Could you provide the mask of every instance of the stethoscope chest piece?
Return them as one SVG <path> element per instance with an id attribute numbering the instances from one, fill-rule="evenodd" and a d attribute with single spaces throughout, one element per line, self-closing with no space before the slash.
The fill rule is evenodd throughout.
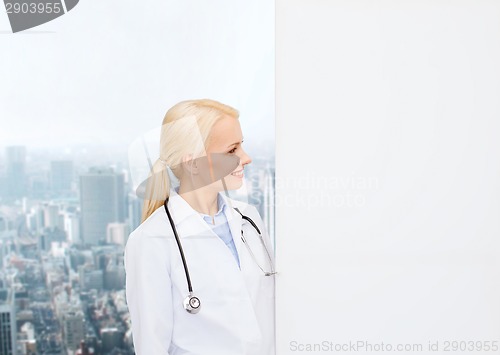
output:
<path id="1" fill-rule="evenodd" d="M 198 313 L 201 307 L 201 303 L 198 297 L 192 295 L 194 294 L 190 293 L 184 300 L 183 303 L 185 310 L 190 313 L 194 314 Z"/>

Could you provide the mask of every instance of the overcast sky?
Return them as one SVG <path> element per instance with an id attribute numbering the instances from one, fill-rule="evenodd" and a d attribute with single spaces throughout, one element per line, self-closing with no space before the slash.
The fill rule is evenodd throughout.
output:
<path id="1" fill-rule="evenodd" d="M 212 98 L 231 105 L 239 110 L 245 142 L 274 139 L 274 0 L 224 0 L 140 1 L 107 0 L 99 1 L 82 0 L 72 11 L 51 22 L 21 33 L 11 34 L 6 12 L 0 11 L 0 121 L 0 148 L 9 145 L 26 145 L 30 148 L 40 147 L 69 146 L 76 144 L 101 145 L 128 145 L 142 132 L 147 132 L 160 125 L 167 109 L 180 100 L 195 98 Z"/>

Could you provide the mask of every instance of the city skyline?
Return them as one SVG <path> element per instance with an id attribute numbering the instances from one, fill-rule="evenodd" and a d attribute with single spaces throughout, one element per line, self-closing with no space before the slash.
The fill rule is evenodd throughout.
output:
<path id="1" fill-rule="evenodd" d="M 23 354 L 49 352 L 53 354 L 82 354 L 85 348 L 94 350 L 94 354 L 133 355 L 133 345 L 129 314 L 125 296 L 124 248 L 130 232 L 140 224 L 142 201 L 134 192 L 127 171 L 126 158 L 103 165 L 91 160 L 83 164 L 76 159 L 60 159 L 44 154 L 28 170 L 26 162 L 31 152 L 24 146 L 6 147 L 4 153 L 10 157 L 0 174 L 0 179 L 26 181 L 26 189 L 16 191 L 16 197 L 0 190 L 0 290 L 11 295 L 0 305 L 9 320 L 9 331 L 4 333 L 2 339 L 6 339 Z M 256 207 L 268 228 L 271 239 L 274 243 L 274 157 L 257 146 L 254 161 L 246 171 L 244 187 L 231 197 L 244 200 Z"/>

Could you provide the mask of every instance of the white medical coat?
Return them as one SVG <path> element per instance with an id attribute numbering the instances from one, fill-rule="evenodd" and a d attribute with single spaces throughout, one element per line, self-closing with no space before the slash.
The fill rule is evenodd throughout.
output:
<path id="1" fill-rule="evenodd" d="M 177 229 L 190 274 L 194 295 L 200 299 L 202 305 L 198 314 L 190 314 L 183 308 L 183 301 L 188 294 L 187 282 L 180 254 L 164 206 L 157 209 L 130 235 L 126 245 L 124 258 L 126 273 L 126 298 L 131 318 L 134 347 L 137 355 L 244 355 L 275 355 L 275 329 L 274 276 L 265 276 L 252 258 L 241 238 L 242 228 L 246 240 L 260 265 L 265 271 L 270 271 L 269 260 L 255 229 L 230 206 L 236 207 L 255 222 L 263 236 L 274 264 L 273 247 L 261 218 L 255 207 L 222 195 L 228 205 L 228 222 L 239 255 L 241 271 L 230 250 L 203 219 L 175 190 L 171 189 L 168 207 Z"/>

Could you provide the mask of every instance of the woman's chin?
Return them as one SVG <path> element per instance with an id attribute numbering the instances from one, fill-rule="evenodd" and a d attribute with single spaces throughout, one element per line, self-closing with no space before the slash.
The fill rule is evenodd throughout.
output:
<path id="1" fill-rule="evenodd" d="M 243 185 L 243 177 L 239 177 L 231 175 L 230 175 L 225 178 L 225 182 L 228 190 L 236 190 L 242 187 Z"/>

